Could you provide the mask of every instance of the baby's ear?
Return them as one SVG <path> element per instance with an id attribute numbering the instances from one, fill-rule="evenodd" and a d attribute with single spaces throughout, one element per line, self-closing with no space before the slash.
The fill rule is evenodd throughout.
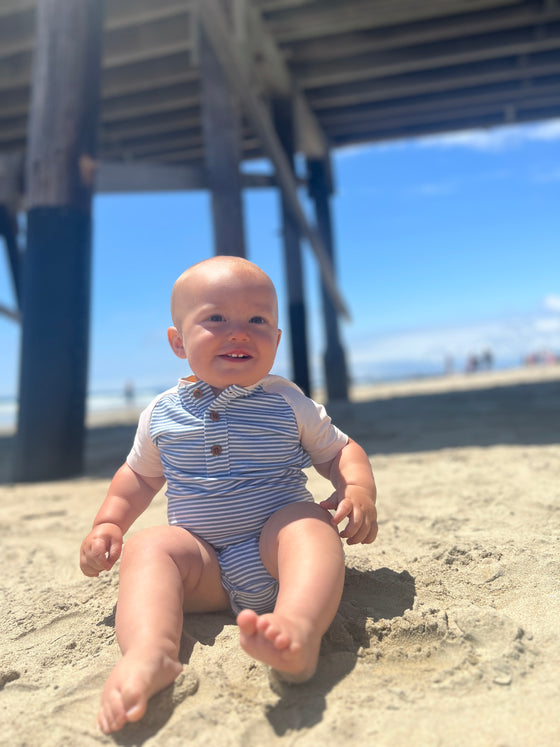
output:
<path id="1" fill-rule="evenodd" d="M 173 351 L 176 356 L 182 359 L 186 359 L 186 352 L 184 348 L 183 343 L 182 337 L 178 331 L 175 327 L 169 327 L 167 334 L 169 343 Z"/>

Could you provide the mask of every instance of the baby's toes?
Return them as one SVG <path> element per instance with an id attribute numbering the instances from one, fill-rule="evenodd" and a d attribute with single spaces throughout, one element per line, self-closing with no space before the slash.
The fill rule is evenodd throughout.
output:
<path id="1" fill-rule="evenodd" d="M 283 650 L 291 648 L 292 644 L 291 638 L 285 633 L 279 632 L 275 638 L 273 642 L 274 647 L 278 650 Z"/>
<path id="2" fill-rule="evenodd" d="M 98 716 L 98 723 L 99 727 L 104 734 L 108 734 L 122 728 L 126 722 L 126 714 L 122 702 L 118 703 L 113 700 L 109 702 L 105 702 L 100 709 Z"/>

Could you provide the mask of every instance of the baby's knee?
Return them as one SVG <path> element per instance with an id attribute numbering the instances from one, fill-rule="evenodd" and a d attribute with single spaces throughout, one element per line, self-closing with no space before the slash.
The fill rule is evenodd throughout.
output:
<path id="1" fill-rule="evenodd" d="M 278 530 L 287 525 L 307 520 L 317 520 L 325 523 L 330 524 L 330 516 L 327 511 L 317 504 L 310 501 L 303 501 L 286 505 L 275 512 L 270 518 L 267 523 L 273 529 Z"/>
<path id="2" fill-rule="evenodd" d="M 124 545 L 122 558 L 123 562 L 127 562 L 138 559 L 146 559 L 154 555 L 171 554 L 174 539 L 168 530 L 173 528 L 163 526 L 161 527 L 152 527 L 140 530 L 127 539 Z"/>

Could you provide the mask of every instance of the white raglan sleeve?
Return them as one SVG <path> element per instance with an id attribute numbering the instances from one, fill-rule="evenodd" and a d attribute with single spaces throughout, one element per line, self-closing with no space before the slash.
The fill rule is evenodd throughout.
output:
<path id="1" fill-rule="evenodd" d="M 161 461 L 159 450 L 152 440 L 150 434 L 150 426 L 153 409 L 159 398 L 159 396 L 143 410 L 140 416 L 134 442 L 131 450 L 126 459 L 127 464 L 138 474 L 148 477 L 162 477 L 164 473 Z"/>
<path id="2" fill-rule="evenodd" d="M 281 377 L 270 376 L 265 388 L 280 393 L 291 406 L 297 421 L 301 444 L 312 460 L 313 464 L 321 464 L 331 461 L 349 441 L 349 437 L 333 424 L 324 406 L 307 397 L 295 384 Z"/>

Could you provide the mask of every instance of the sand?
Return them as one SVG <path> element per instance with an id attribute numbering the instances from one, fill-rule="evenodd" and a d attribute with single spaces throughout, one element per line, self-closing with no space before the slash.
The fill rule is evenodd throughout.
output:
<path id="1" fill-rule="evenodd" d="M 10 440 L 0 439 L 4 481 L 0 486 L 2 559 L 0 646 L 0 743 L 13 746 L 52 747 L 108 744 L 131 745 L 356 745 L 551 745 L 560 743 L 560 366 L 409 382 L 356 391 L 353 403 L 330 408 L 338 423 L 363 444 L 371 456 L 379 488 L 380 533 L 374 545 L 347 548 L 347 577 L 342 605 L 323 643 L 318 674 L 306 685 L 272 689 L 266 667 L 251 660 L 240 648 L 234 619 L 228 614 L 185 616 L 182 658 L 186 666 L 177 683 L 152 699 L 145 720 L 107 738 L 94 727 L 99 691 L 119 654 L 114 633 L 114 611 L 119 579 L 115 570 L 99 579 L 83 578 L 77 565 L 78 547 L 106 490 L 108 479 L 127 451 L 133 429 L 122 413 L 119 425 L 90 427 L 86 478 L 29 485 L 6 483 Z M 135 526 L 165 522 L 165 499 L 161 494 Z M 317 499 L 327 494 L 329 486 L 312 474 L 309 482 Z"/>

